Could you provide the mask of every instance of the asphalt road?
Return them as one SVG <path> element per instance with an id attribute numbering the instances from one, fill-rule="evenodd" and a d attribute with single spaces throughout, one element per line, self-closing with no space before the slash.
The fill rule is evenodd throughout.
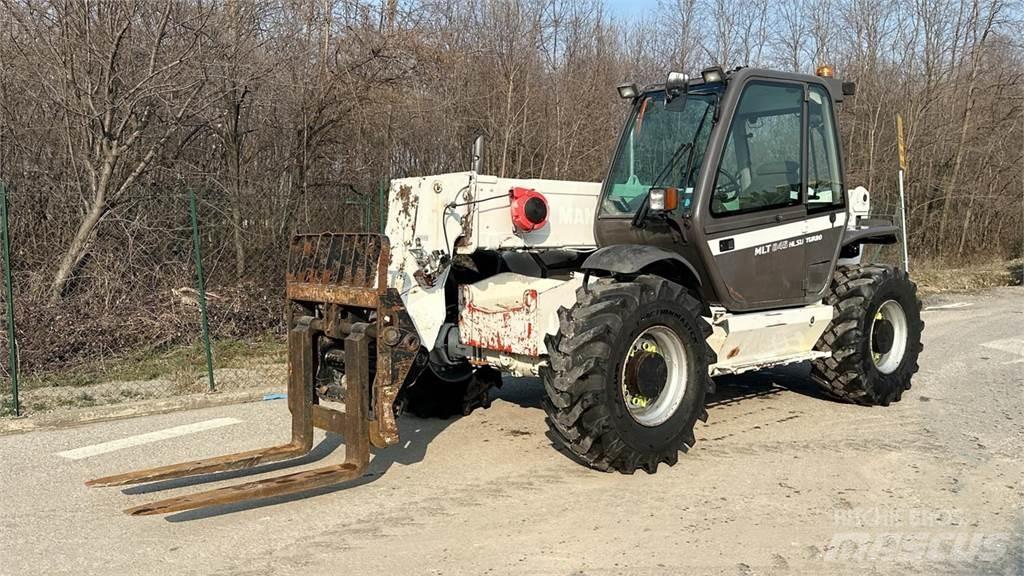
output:
<path id="1" fill-rule="evenodd" d="M 550 445 L 539 404 L 543 389 L 530 380 L 506 384 L 491 409 L 451 421 L 402 420 L 403 445 L 374 454 L 370 474 L 356 485 L 252 504 L 162 517 L 127 517 L 120 510 L 151 500 L 241 481 L 238 474 L 125 489 L 87 489 L 82 482 L 91 477 L 278 443 L 288 435 L 287 409 L 281 400 L 221 407 L 0 437 L 0 574 L 231 574 L 547 574 L 566 575 L 643 574 L 1024 574 L 1024 289 L 1008 288 L 972 295 L 949 296 L 929 302 L 922 369 L 903 401 L 888 408 L 855 407 L 820 398 L 801 367 L 721 381 L 706 425 L 698 424 L 696 447 L 673 468 L 628 477 L 581 468 Z M 314 450 L 321 463 L 340 461 L 344 450 L 336 438 L 327 438 Z"/>

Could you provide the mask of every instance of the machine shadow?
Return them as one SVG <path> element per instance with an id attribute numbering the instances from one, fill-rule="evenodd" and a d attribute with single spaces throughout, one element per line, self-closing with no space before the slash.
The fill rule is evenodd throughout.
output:
<path id="1" fill-rule="evenodd" d="M 715 379 L 716 389 L 714 393 L 707 396 L 705 403 L 708 409 L 734 404 L 750 399 L 775 395 L 785 392 L 790 392 L 825 401 L 834 400 L 823 393 L 810 376 L 810 363 L 804 362 L 797 364 L 742 374 L 720 376 Z"/>
<path id="2" fill-rule="evenodd" d="M 794 393 L 825 401 L 835 400 L 822 393 L 810 376 L 810 364 L 805 362 L 797 364 L 738 375 L 719 376 L 715 379 L 716 391 L 705 398 L 705 406 L 710 412 L 713 408 L 735 404 L 755 398 L 772 396 L 788 392 Z M 540 380 L 536 378 L 507 379 L 502 389 L 492 392 L 492 400 L 503 400 L 525 408 L 542 409 L 542 402 L 546 393 Z M 585 462 L 564 447 L 549 429 L 545 434 L 551 446 L 570 461 L 580 465 L 587 466 Z M 715 417 L 711 414 L 709 420 Z"/>
<path id="3" fill-rule="evenodd" d="M 185 522 L 307 499 L 343 490 L 352 489 L 374 482 L 395 464 L 409 465 L 422 461 L 430 443 L 448 427 L 459 419 L 423 419 L 406 415 L 398 420 L 402 441 L 400 445 L 374 451 L 366 473 L 359 479 L 331 486 L 313 489 L 293 494 L 180 512 L 164 517 L 169 522 Z M 824 400 L 831 400 L 821 392 L 809 376 L 809 365 L 805 363 L 760 372 L 716 377 L 716 391 L 705 400 L 708 409 L 742 402 L 746 400 L 789 392 Z M 336 434 L 329 434 L 308 454 L 300 458 L 246 469 L 156 482 L 124 489 L 124 494 L 142 494 L 215 482 L 260 474 L 312 463 L 321 460 L 344 444 L 343 439 Z M 502 387 L 491 391 L 492 402 L 507 402 L 523 408 L 541 410 L 545 393 L 543 385 L 538 378 L 507 378 Z M 581 460 L 562 446 L 549 430 L 546 434 L 548 442 L 561 454 L 575 463 L 583 465 Z"/>
<path id="4" fill-rule="evenodd" d="M 716 391 L 705 398 L 705 406 L 709 408 L 737 403 L 747 399 L 789 392 L 824 400 L 832 400 L 827 395 L 823 394 L 810 376 L 810 364 L 806 362 L 788 366 L 769 369 L 737 375 L 728 375 L 715 377 Z M 545 393 L 543 385 L 538 378 L 507 378 L 502 388 L 491 393 L 492 400 L 504 400 L 524 408 L 541 409 Z"/>
<path id="5" fill-rule="evenodd" d="M 174 513 L 165 517 L 167 522 L 184 522 L 223 515 L 311 498 L 343 490 L 353 489 L 376 481 L 394 464 L 410 465 L 422 461 L 432 440 L 458 419 L 423 419 L 405 415 L 398 420 L 400 430 L 401 444 L 380 450 L 371 448 L 371 458 L 366 471 L 359 479 L 291 494 Z M 159 490 L 212 482 L 258 474 L 315 462 L 323 458 L 344 444 L 342 436 L 329 433 L 311 452 L 302 458 L 236 471 L 205 475 L 144 485 L 124 492 L 137 494 Z"/>

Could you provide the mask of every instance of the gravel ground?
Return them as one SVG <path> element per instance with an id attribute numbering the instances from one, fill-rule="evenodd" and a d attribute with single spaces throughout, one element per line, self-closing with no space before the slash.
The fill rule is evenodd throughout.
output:
<path id="1" fill-rule="evenodd" d="M 286 437 L 288 417 L 283 401 L 243 404 L 0 437 L 0 574 L 414 574 L 726 574 L 1024 574 L 1024 288 L 1003 288 L 976 294 L 933 298 L 924 316 L 927 325 L 920 373 L 903 401 L 888 408 L 853 407 L 821 398 L 801 367 L 721 380 L 706 425 L 697 424 L 697 446 L 676 465 L 653 475 L 604 474 L 580 467 L 550 445 L 539 404 L 544 389 L 533 379 L 509 382 L 490 408 L 450 422 L 402 419 L 403 445 L 375 453 L 369 475 L 355 485 L 226 508 L 161 517 L 129 518 L 119 510 L 150 500 L 240 481 L 235 474 L 128 489 L 86 489 L 81 482 L 90 477 L 276 443 Z M 70 461 L 59 452 L 217 418 L 234 418 L 238 423 Z M 341 460 L 338 438 L 329 437 L 313 453 L 327 463 Z"/>

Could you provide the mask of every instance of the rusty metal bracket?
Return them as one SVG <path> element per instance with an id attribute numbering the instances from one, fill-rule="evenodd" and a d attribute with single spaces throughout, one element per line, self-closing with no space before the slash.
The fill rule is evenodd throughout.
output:
<path id="1" fill-rule="evenodd" d="M 397 444 L 399 440 L 398 428 L 393 409 L 394 403 L 401 388 L 409 375 L 420 349 L 421 344 L 411 318 L 405 309 L 400 296 L 395 289 L 388 289 L 380 297 L 381 306 L 377 316 L 377 333 L 383 336 L 378 339 L 376 375 L 373 390 L 373 418 L 370 424 L 370 442 L 376 447 L 381 448 Z"/>

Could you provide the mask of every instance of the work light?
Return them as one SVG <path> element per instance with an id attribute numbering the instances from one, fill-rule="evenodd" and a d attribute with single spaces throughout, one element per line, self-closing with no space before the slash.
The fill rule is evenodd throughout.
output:
<path id="1" fill-rule="evenodd" d="M 724 80 L 724 73 L 721 67 L 717 66 L 712 66 L 701 71 L 703 81 L 707 84 L 721 82 Z"/>

